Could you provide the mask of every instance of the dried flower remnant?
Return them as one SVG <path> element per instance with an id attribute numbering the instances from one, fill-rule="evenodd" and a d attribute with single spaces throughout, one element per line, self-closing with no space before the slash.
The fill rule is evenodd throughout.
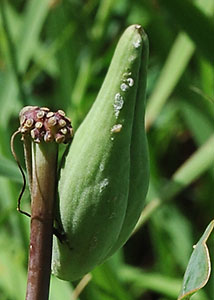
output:
<path id="1" fill-rule="evenodd" d="M 39 143 L 43 141 L 47 142 L 66 143 L 70 142 L 73 136 L 73 130 L 70 119 L 66 117 L 64 111 L 60 110 L 56 112 L 52 112 L 49 108 L 44 107 L 40 108 L 37 106 L 26 106 L 21 110 L 20 115 L 20 126 L 19 130 L 23 136 L 30 135 L 35 143 Z"/>

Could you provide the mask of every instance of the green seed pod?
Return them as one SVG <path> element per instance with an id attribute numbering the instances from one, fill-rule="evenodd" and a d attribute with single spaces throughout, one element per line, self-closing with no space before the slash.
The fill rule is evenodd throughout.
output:
<path id="1" fill-rule="evenodd" d="M 67 241 L 62 243 L 55 237 L 54 244 L 52 267 L 53 273 L 59 278 L 72 281 L 78 279 L 91 270 L 110 256 L 127 241 L 141 213 L 148 187 L 149 173 L 147 147 L 144 125 L 145 97 L 148 44 L 147 36 L 139 25 L 132 25 L 123 34 L 117 46 L 107 75 L 96 100 L 85 119 L 77 131 L 62 170 L 59 185 L 59 209 L 60 221 L 66 234 Z"/>

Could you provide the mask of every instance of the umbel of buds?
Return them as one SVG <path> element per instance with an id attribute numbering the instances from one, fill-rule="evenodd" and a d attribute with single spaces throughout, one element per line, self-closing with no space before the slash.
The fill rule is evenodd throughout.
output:
<path id="1" fill-rule="evenodd" d="M 21 110 L 20 115 L 20 131 L 24 137 L 25 136 L 30 134 L 32 139 L 36 143 L 40 143 L 42 140 L 48 143 L 54 141 L 59 144 L 62 143 L 68 143 L 73 136 L 73 129 L 71 125 L 71 122 L 69 118 L 65 116 L 65 112 L 61 110 L 54 112 L 50 111 L 50 109 L 45 107 L 31 106 L 26 106 Z"/>

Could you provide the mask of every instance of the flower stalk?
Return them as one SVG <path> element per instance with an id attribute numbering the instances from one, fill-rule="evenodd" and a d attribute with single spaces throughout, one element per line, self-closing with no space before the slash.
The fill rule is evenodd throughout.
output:
<path id="1" fill-rule="evenodd" d="M 32 177 L 31 196 L 32 200 L 31 205 L 31 227 L 30 246 L 29 255 L 28 274 L 27 293 L 26 298 L 27 300 L 48 299 L 50 278 L 52 249 L 53 229 L 54 207 L 56 191 L 56 182 L 57 160 L 58 145 L 54 144 L 47 144 L 43 142 L 41 144 L 32 144 Z"/>
<path id="2" fill-rule="evenodd" d="M 53 232 L 53 228 L 57 183 L 57 172 L 58 144 L 63 143 L 68 143 L 71 139 L 73 132 L 70 121 L 65 115 L 63 111 L 52 112 L 47 108 L 42 108 L 31 106 L 27 106 L 22 109 L 20 113 L 20 127 L 18 131 L 22 134 L 22 139 L 24 143 L 24 149 L 26 165 L 28 174 L 31 197 L 31 228 L 29 254 L 28 273 L 26 300 L 31 300 L 48 299 L 49 291 L 51 267 Z M 20 208 L 20 201 L 18 204 L 18 210 L 26 215 L 30 214 L 23 212 Z"/>

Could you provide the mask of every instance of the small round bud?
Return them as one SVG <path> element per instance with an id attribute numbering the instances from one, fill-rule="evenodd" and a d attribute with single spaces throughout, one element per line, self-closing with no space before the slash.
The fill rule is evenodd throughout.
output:
<path id="1" fill-rule="evenodd" d="M 52 142 L 54 139 L 53 135 L 49 132 L 46 132 L 45 136 L 44 137 L 44 141 L 47 142 Z"/>
<path id="2" fill-rule="evenodd" d="M 45 107 L 41 107 L 41 111 L 42 110 L 46 112 L 49 112 L 51 110 L 49 108 Z"/>
<path id="3" fill-rule="evenodd" d="M 36 122 L 35 125 L 36 128 L 38 129 L 42 128 L 43 124 L 42 122 Z"/>
<path id="4" fill-rule="evenodd" d="M 64 127 L 66 125 L 66 121 L 62 119 L 59 120 L 59 125 L 60 127 Z"/>
<path id="5" fill-rule="evenodd" d="M 33 126 L 34 122 L 34 120 L 32 119 L 27 119 L 24 125 L 29 128 Z"/>
<path id="6" fill-rule="evenodd" d="M 52 117 L 53 115 L 54 117 L 54 113 L 52 112 L 48 112 L 46 116 L 48 118 Z"/>
<path id="7" fill-rule="evenodd" d="M 65 112 L 62 110 L 58 110 L 58 112 L 61 116 L 65 117 Z"/>
<path id="8" fill-rule="evenodd" d="M 55 116 L 54 116 L 50 118 L 49 117 L 48 122 L 49 126 L 53 127 L 54 126 L 56 125 L 57 121 Z"/>
<path id="9" fill-rule="evenodd" d="M 56 138 L 55 139 L 56 142 L 59 143 L 63 143 L 65 140 L 65 136 L 63 135 L 57 134 Z"/>
<path id="10" fill-rule="evenodd" d="M 63 134 L 66 135 L 68 131 L 66 128 L 63 128 L 59 131 Z"/>
<path id="11" fill-rule="evenodd" d="M 38 115 L 36 115 L 38 119 L 40 119 L 44 117 L 45 113 L 43 110 L 41 110 L 36 114 Z"/>

